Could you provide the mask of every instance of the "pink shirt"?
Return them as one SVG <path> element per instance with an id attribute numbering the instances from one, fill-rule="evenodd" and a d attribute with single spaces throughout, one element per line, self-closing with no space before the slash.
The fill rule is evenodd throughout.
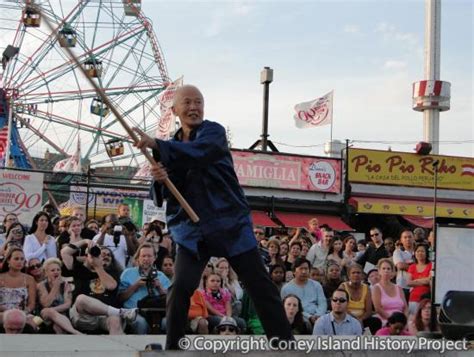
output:
<path id="1" fill-rule="evenodd" d="M 378 287 L 381 293 L 381 297 L 380 302 L 383 309 L 389 317 L 393 312 L 399 312 L 404 313 L 405 309 L 405 301 L 403 298 L 399 288 L 397 285 L 396 294 L 394 297 L 389 296 L 385 291 L 382 286 L 378 283 L 373 287 Z M 378 316 L 382 321 L 383 324 L 385 324 L 387 320 L 382 318 Z"/>
<path id="2" fill-rule="evenodd" d="M 219 288 L 219 294 L 215 297 L 210 290 L 205 291 L 201 291 L 203 294 L 206 301 L 210 303 L 210 305 L 220 313 L 224 315 L 226 315 L 226 303 L 231 300 L 232 297 L 230 292 L 226 289 Z"/>

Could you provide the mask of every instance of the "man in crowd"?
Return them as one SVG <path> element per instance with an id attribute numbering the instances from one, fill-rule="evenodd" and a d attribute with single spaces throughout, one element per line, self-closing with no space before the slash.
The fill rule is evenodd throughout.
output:
<path id="1" fill-rule="evenodd" d="M 359 321 L 348 313 L 348 308 L 349 296 L 348 292 L 343 289 L 338 289 L 333 292 L 331 299 L 331 303 L 332 311 L 320 317 L 314 326 L 313 335 L 330 335 L 334 336 L 337 335 L 341 336 L 362 335 L 362 327 Z"/>
<path id="2" fill-rule="evenodd" d="M 140 130 L 136 129 L 142 139 L 135 145 L 140 149 L 152 148 L 155 161 L 160 161 L 157 165 L 153 165 L 151 170 L 154 180 L 152 187 L 152 195 L 156 204 L 161 207 L 163 198 L 167 198 L 167 224 L 173 238 L 178 245 L 174 279 L 168 293 L 167 310 L 167 349 L 179 349 L 178 341 L 184 336 L 191 295 L 198 286 L 202 272 L 211 256 L 222 256 L 227 258 L 246 288 L 254 303 L 268 337 L 277 337 L 287 340 L 292 338 L 291 330 L 275 285 L 271 281 L 258 251 L 250 215 L 250 209 L 238 181 L 228 144 L 225 129 L 219 124 L 204 119 L 204 97 L 196 86 L 186 85 L 176 90 L 171 111 L 180 119 L 181 127 L 171 141 L 166 141 L 153 139 Z M 192 222 L 186 213 L 164 185 L 169 178 L 200 217 L 199 223 Z"/>
<path id="3" fill-rule="evenodd" d="M 325 270 L 326 259 L 329 251 L 329 247 L 332 240 L 334 236 L 334 232 L 331 228 L 327 227 L 321 227 L 321 234 L 322 238 L 319 242 L 312 245 L 306 256 L 306 258 L 310 263 L 312 267 L 321 269 Z"/>
<path id="4" fill-rule="evenodd" d="M 414 238 L 413 234 L 410 230 L 406 229 L 401 232 L 400 238 L 401 248 L 400 246 L 394 251 L 393 258 L 393 262 L 397 269 L 396 284 L 402 288 L 408 301 L 409 291 L 410 289 L 407 284 L 407 272 L 408 268 L 414 261 Z"/>
<path id="5" fill-rule="evenodd" d="M 418 227 L 413 230 L 414 235 L 414 242 L 415 244 L 422 243 L 426 241 L 426 235 L 424 229 L 420 227 Z"/>
<path id="6" fill-rule="evenodd" d="M 170 282 L 163 272 L 156 270 L 153 265 L 156 257 L 155 251 L 152 245 L 148 243 L 145 243 L 140 246 L 135 254 L 135 264 L 138 266 L 125 269 L 121 274 L 119 288 L 119 300 L 123 303 L 123 307 L 130 309 L 137 308 L 139 301 L 149 296 L 155 296 L 156 297 L 166 295 Z M 149 330 L 148 324 L 144 317 L 138 315 L 136 320 L 130 325 L 134 334 L 147 334 Z"/>
<path id="7" fill-rule="evenodd" d="M 310 265 L 309 261 L 300 257 L 295 260 L 293 265 L 294 279 L 283 286 L 281 292 L 281 298 L 284 299 L 287 295 L 292 294 L 298 296 L 301 301 L 303 308 L 303 315 L 312 325 L 321 316 L 327 312 L 327 304 L 323 289 L 320 283 L 309 278 L 310 269 Z"/>
<path id="8" fill-rule="evenodd" d="M 366 263 L 372 264 L 371 268 L 377 265 L 378 261 L 383 258 L 388 258 L 388 253 L 384 246 L 384 242 L 383 239 L 382 232 L 378 227 L 374 227 L 370 229 L 370 237 L 374 245 L 369 245 L 363 254 L 358 258 L 356 262 L 364 268 L 364 271 L 367 271 L 366 267 Z"/>
<path id="9" fill-rule="evenodd" d="M 95 232 L 86 227 L 85 226 L 85 222 L 87 218 L 86 215 L 85 209 L 80 206 L 77 206 L 72 209 L 71 216 L 73 216 L 79 218 L 82 224 L 82 228 L 81 230 L 80 237 L 84 239 L 93 239 L 95 235 Z"/>
<path id="10" fill-rule="evenodd" d="M 81 240 L 81 241 L 69 244 L 61 250 L 61 255 L 65 266 L 71 273 L 74 279 L 73 304 L 69 311 L 70 317 L 73 327 L 81 331 L 89 331 L 104 330 L 109 332 L 109 334 L 124 334 L 123 325 L 126 321 L 131 323 L 136 319 L 137 313 L 137 309 L 120 309 L 113 306 L 117 305 L 117 296 L 118 277 L 114 277 L 105 270 L 104 265 L 104 256 L 107 250 L 101 251 L 99 247 L 94 245 L 88 240 Z M 77 254 L 83 245 L 88 245 L 86 260 L 83 262 L 78 261 Z"/>
<path id="11" fill-rule="evenodd" d="M 5 334 L 22 334 L 26 324 L 26 313 L 18 309 L 11 309 L 3 312 L 3 327 L 5 331 Z"/>
<path id="12" fill-rule="evenodd" d="M 260 226 L 255 226 L 254 228 L 254 232 L 255 238 L 257 241 L 258 249 L 261 256 L 266 266 L 270 262 L 270 257 L 268 251 L 261 243 L 262 241 L 266 239 L 265 234 L 265 230 Z"/>

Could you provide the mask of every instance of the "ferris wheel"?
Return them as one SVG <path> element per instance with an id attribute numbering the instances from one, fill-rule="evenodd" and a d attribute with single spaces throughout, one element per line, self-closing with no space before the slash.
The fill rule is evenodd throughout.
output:
<path id="1" fill-rule="evenodd" d="M 0 0 L 0 53 L 2 57 L 2 68 L 0 72 L 2 98 L 5 104 L 4 117 L 11 115 L 12 128 L 19 134 L 20 144 L 27 155 L 40 156 L 46 151 L 71 156 L 79 146 L 83 162 L 93 167 L 109 165 L 138 166 L 139 151 L 132 147 L 132 143 L 125 131 L 106 105 L 102 102 L 77 66 L 66 54 L 63 47 L 71 48 L 88 75 L 100 86 L 131 127 L 138 127 L 151 134 L 158 126 L 160 118 L 160 104 L 158 96 L 170 82 L 164 58 L 150 21 L 141 11 L 141 0 L 88 0 L 22 1 Z M 45 17 L 56 30 L 52 34 L 45 23 Z"/>

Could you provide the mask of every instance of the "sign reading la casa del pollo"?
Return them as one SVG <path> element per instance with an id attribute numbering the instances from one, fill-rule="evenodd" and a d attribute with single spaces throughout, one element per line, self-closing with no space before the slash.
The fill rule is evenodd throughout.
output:
<path id="1" fill-rule="evenodd" d="M 341 160 L 312 157 L 307 157 L 283 154 L 258 153 L 254 152 L 232 150 L 235 171 L 242 186 L 269 188 L 276 188 L 292 190 L 339 193 L 341 189 Z"/>
<path id="2" fill-rule="evenodd" d="M 421 155 L 409 153 L 356 149 L 349 149 L 349 181 L 354 182 L 377 184 L 409 186 L 429 187 L 433 187 L 434 183 L 434 170 L 433 163 L 438 161 L 438 187 L 446 189 L 474 190 L 474 159 L 470 158 L 432 155 Z"/>

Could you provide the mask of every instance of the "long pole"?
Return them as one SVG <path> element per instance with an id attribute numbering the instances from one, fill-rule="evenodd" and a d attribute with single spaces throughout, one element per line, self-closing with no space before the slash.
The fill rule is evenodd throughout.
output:
<path id="1" fill-rule="evenodd" d="M 433 254 L 432 268 L 431 275 L 431 296 L 430 327 L 430 331 L 433 332 L 436 330 L 437 323 L 436 322 L 437 318 L 435 294 L 436 289 L 435 278 L 435 260 L 436 254 Z M 436 222 L 437 214 L 437 200 L 438 178 L 438 170 L 439 160 L 433 161 L 434 177 L 434 184 L 433 207 L 433 248 L 432 246 L 433 252 L 436 248 L 437 240 L 437 226 Z"/>
<path id="2" fill-rule="evenodd" d="M 268 124 L 269 102 L 269 87 L 270 83 L 265 81 L 264 86 L 264 90 L 263 101 L 264 99 L 263 113 L 262 138 L 262 151 L 266 152 L 267 151 L 268 135 Z"/>
<path id="3" fill-rule="evenodd" d="M 10 157 L 11 145 L 12 133 L 13 113 L 13 97 L 12 95 L 9 99 L 9 104 L 8 106 L 9 110 L 8 119 L 7 140 L 6 144 L 7 144 L 5 153 L 4 162 L 4 167 L 9 169 L 10 165 Z"/>
<path id="4" fill-rule="evenodd" d="M 82 65 L 69 47 L 62 47 L 80 70 L 91 86 L 92 86 L 103 102 L 113 113 L 122 126 L 133 141 L 135 143 L 139 142 L 139 139 L 135 132 L 130 128 L 128 124 L 104 92 L 86 72 Z M 199 222 L 199 218 L 195 212 L 170 180 L 168 178 L 163 182 L 167 188 L 180 204 L 193 222 L 195 223 Z M 142 153 L 152 165 L 156 165 L 157 163 L 152 156 L 147 150 L 146 148 L 142 148 Z M 49 20 L 45 16 L 41 16 L 52 33 L 56 31 L 52 26 Z M 39 13 L 40 12 L 40 8 L 36 6 Z"/>

